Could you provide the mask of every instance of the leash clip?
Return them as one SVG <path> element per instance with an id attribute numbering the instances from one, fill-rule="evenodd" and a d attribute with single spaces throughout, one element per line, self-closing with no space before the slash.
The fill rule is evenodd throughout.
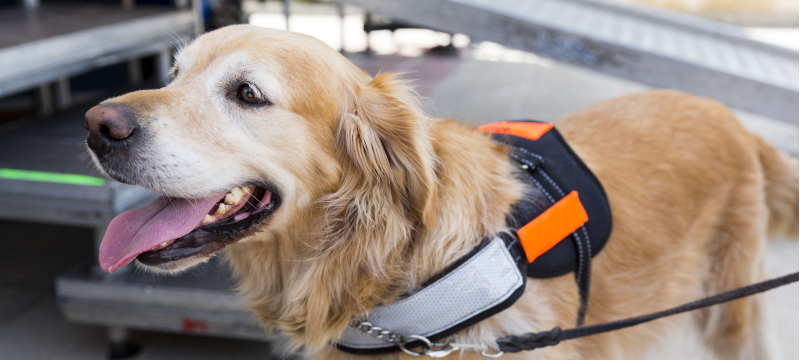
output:
<path id="1" fill-rule="evenodd" d="M 368 322 L 353 319 L 347 327 L 353 328 L 384 342 L 394 344 L 400 348 L 406 354 L 417 357 L 425 355 L 431 358 L 444 358 L 456 351 L 463 350 L 469 350 L 476 351 L 480 348 L 480 353 L 483 357 L 490 358 L 499 358 L 504 352 L 499 349 L 493 349 L 494 353 L 487 352 L 490 348 L 486 345 L 481 346 L 464 344 L 457 344 L 449 342 L 439 343 L 434 343 L 424 336 L 418 335 L 399 336 L 391 331 L 375 326 Z M 417 341 L 421 342 L 420 351 L 416 351 L 406 348 L 408 344 Z"/>
<path id="2" fill-rule="evenodd" d="M 459 350 L 459 346 L 449 343 L 432 343 L 430 340 L 423 336 L 415 335 L 404 336 L 399 345 L 400 349 L 407 354 L 414 356 L 420 356 L 424 355 L 433 358 L 443 358 L 455 351 Z M 420 353 L 406 348 L 406 344 L 414 341 L 422 341 Z"/>
<path id="3" fill-rule="evenodd" d="M 491 348 L 487 345 L 483 345 L 480 353 L 483 357 L 490 358 L 500 358 L 504 353 L 503 351 L 498 348 L 497 349 L 493 349 L 494 353 L 490 353 L 486 351 L 490 349 Z"/>

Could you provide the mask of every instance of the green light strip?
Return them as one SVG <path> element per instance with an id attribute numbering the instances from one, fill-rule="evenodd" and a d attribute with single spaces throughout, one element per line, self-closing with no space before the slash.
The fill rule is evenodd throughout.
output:
<path id="1" fill-rule="evenodd" d="M 69 184 L 76 185 L 99 186 L 105 186 L 105 179 L 83 175 L 45 172 L 0 168 L 0 178 L 7 179 L 32 181 Z"/>

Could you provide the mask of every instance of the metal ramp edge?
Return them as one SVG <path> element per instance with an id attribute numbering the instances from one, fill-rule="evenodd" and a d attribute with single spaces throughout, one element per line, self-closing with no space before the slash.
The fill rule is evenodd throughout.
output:
<path id="1" fill-rule="evenodd" d="M 161 284 L 157 281 L 149 281 L 139 274 L 101 275 L 92 270 L 94 262 L 89 261 L 66 272 L 56 279 L 57 304 L 66 318 L 77 323 L 112 327 L 162 331 L 167 332 L 267 341 L 277 336 L 266 332 L 246 308 L 236 291 L 211 287 L 218 272 L 209 271 L 205 276 L 171 279 L 169 284 Z"/>
<path id="2" fill-rule="evenodd" d="M 733 107 L 796 124 L 798 120 L 798 52 L 748 39 L 741 28 L 695 17 L 642 7 L 633 7 L 593 0 L 325 0 L 353 5 L 403 21 L 451 33 L 463 33 L 479 41 L 486 40 L 652 86 L 676 89 L 714 98 Z"/>
<path id="3" fill-rule="evenodd" d="M 189 11 L 173 11 L 163 14 L 154 15 L 88 29 L 0 49 L 0 97 L 31 88 L 44 83 L 52 82 L 64 77 L 69 77 L 94 68 L 109 65 L 144 56 L 167 52 L 181 41 L 184 41 L 194 34 L 194 14 Z M 168 68 L 170 64 L 160 65 Z"/>

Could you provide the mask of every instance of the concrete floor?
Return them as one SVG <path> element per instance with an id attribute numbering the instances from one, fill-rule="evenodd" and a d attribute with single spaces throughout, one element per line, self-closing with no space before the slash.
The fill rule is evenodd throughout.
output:
<path id="1" fill-rule="evenodd" d="M 384 57 L 366 58 L 355 56 L 354 61 L 369 71 L 405 71 L 407 77 L 416 79 L 421 94 L 430 97 L 425 104 L 429 111 L 439 116 L 457 117 L 472 124 L 505 119 L 536 119 L 550 121 L 593 102 L 647 89 L 642 86 L 603 75 L 537 58 L 521 63 L 478 61 L 473 59 Z M 103 359 L 106 354 L 106 335 L 102 328 L 67 323 L 58 312 L 52 286 L 53 277 L 81 259 L 91 255 L 91 234 L 88 229 L 69 228 L 47 225 L 7 222 L 0 222 L 0 306 L 0 357 L 4 359 Z M 134 332 L 133 337 L 143 350 L 133 359 L 266 359 L 275 357 L 268 343 L 144 332 Z M 794 284 L 777 290 L 766 296 L 770 302 L 771 317 L 776 325 L 775 337 L 780 359 L 798 359 L 798 286 Z M 785 151 L 797 155 L 799 127 L 747 114 L 739 114 L 745 125 Z M 769 275 L 780 275 L 798 270 L 798 242 L 779 241 L 770 245 L 765 267 Z M 707 357 L 693 339 L 676 339 L 678 345 L 655 352 L 651 359 L 669 359 L 680 358 L 703 359 Z M 678 348 L 687 350 L 679 354 L 671 353 Z"/>

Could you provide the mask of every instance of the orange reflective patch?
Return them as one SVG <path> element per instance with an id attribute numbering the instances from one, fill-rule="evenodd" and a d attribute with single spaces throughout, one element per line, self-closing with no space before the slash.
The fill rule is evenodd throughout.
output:
<path id="1" fill-rule="evenodd" d="M 541 255 L 550 249 L 581 226 L 588 221 L 588 216 L 584 208 L 579 199 L 577 191 L 573 191 L 557 202 L 548 209 L 526 225 L 518 229 L 517 233 L 525 252 L 529 263 L 531 263 Z"/>
<path id="2" fill-rule="evenodd" d="M 554 127 L 549 123 L 521 122 L 516 122 L 502 121 L 483 125 L 476 128 L 478 131 L 492 133 L 511 135 L 526 138 L 532 140 L 537 140 L 544 134 Z"/>

